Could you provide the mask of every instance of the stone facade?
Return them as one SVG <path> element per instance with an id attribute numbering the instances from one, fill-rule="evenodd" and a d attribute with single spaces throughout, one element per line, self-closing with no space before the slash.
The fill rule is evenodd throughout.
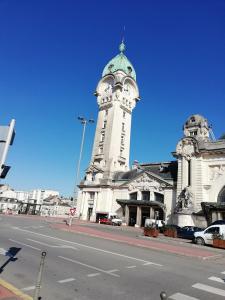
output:
<path id="1" fill-rule="evenodd" d="M 225 202 L 225 140 L 213 140 L 210 136 L 211 130 L 206 119 L 199 115 L 191 115 L 183 126 L 184 137 L 177 143 L 176 150 L 172 153 L 176 161 L 142 164 L 135 163 L 130 170 L 129 165 L 130 141 L 132 112 L 140 98 L 136 81 L 136 74 L 133 69 L 131 77 L 130 63 L 122 52 L 114 58 L 104 69 L 103 75 L 97 87 L 96 93 L 99 112 L 91 160 L 84 179 L 80 182 L 77 205 L 77 216 L 84 220 L 97 221 L 102 217 L 115 213 L 123 219 L 124 224 L 129 225 L 143 226 L 146 218 L 157 218 L 162 219 L 167 223 L 174 223 L 182 226 L 189 225 L 204 226 L 216 218 L 225 218 L 225 211 L 222 206 Z"/>

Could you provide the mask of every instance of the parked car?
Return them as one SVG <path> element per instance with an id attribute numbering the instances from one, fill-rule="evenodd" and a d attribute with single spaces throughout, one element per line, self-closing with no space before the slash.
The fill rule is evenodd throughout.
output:
<path id="1" fill-rule="evenodd" d="M 196 244 L 201 245 L 206 245 L 204 244 L 212 245 L 213 243 L 214 234 L 215 235 L 221 235 L 221 236 L 225 235 L 225 224 L 221 224 L 217 225 L 211 225 L 204 230 L 203 231 L 195 232 L 194 235 L 195 239 L 194 240 Z"/>
<path id="2" fill-rule="evenodd" d="M 179 229 L 177 233 L 178 237 L 185 239 L 188 239 L 193 240 L 194 238 L 194 232 L 199 232 L 205 229 L 199 227 L 193 226 L 186 226 L 179 228 Z"/>
<path id="3" fill-rule="evenodd" d="M 112 220 L 108 218 L 104 217 L 105 218 L 100 218 L 99 221 L 100 224 L 111 225 L 112 225 Z"/>
<path id="4" fill-rule="evenodd" d="M 112 225 L 114 225 L 121 226 L 122 224 L 122 219 L 118 218 L 119 217 L 115 217 L 111 219 Z"/>
<path id="5" fill-rule="evenodd" d="M 210 224 L 210 226 L 213 225 L 225 224 L 225 220 L 218 220 L 214 221 L 214 222 Z"/>

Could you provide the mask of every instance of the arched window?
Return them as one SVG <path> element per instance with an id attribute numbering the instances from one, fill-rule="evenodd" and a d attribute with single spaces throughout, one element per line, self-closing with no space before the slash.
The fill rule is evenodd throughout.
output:
<path id="1" fill-rule="evenodd" d="M 218 196 L 218 201 L 216 202 L 223 203 L 225 204 L 225 185 L 220 192 Z"/>

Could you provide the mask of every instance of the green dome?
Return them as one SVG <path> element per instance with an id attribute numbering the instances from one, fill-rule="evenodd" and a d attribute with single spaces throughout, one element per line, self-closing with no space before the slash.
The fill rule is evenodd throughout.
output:
<path id="1" fill-rule="evenodd" d="M 135 80 L 136 80 L 136 73 L 131 63 L 128 59 L 124 54 L 123 52 L 125 51 L 125 44 L 122 42 L 119 47 L 120 53 L 108 62 L 108 63 L 105 67 L 102 74 L 102 77 L 108 74 L 113 73 L 119 70 L 121 70 L 131 77 Z"/>

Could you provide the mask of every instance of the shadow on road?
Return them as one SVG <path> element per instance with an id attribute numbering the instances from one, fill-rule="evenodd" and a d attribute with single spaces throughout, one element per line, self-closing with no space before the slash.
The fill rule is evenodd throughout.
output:
<path id="1" fill-rule="evenodd" d="M 5 263 L 0 267 L 0 273 L 2 273 L 3 272 L 5 267 L 11 262 L 15 262 L 18 258 L 15 257 L 17 254 L 21 249 L 21 248 L 14 247 L 10 247 L 6 253 L 5 252 L 5 256 L 8 256 L 9 257 Z"/>

